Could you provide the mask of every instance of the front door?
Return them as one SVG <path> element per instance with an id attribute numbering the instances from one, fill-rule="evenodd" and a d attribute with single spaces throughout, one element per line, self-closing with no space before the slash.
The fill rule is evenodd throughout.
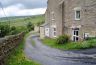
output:
<path id="1" fill-rule="evenodd" d="M 73 41 L 75 41 L 75 42 L 79 40 L 79 30 L 73 30 Z"/>
<path id="2" fill-rule="evenodd" d="M 45 28 L 45 36 L 49 37 L 49 28 Z"/>
<path id="3" fill-rule="evenodd" d="M 56 37 L 56 27 L 53 27 L 53 37 Z"/>

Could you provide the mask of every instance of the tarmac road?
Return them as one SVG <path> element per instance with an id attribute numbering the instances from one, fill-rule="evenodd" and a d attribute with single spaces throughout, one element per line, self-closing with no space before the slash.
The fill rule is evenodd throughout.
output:
<path id="1" fill-rule="evenodd" d="M 26 55 L 27 58 L 28 56 L 28 58 L 36 61 L 42 64 L 43 65 L 96 65 L 96 52 L 94 51 L 96 51 L 95 47 L 94 49 L 90 49 L 79 51 L 62 51 L 57 49 L 51 48 L 42 44 L 42 42 L 40 41 L 38 36 L 36 35 L 30 35 L 30 36 L 26 38 L 25 48 L 24 51 Z M 35 45 L 32 45 L 32 40 L 36 41 L 35 42 Z"/>

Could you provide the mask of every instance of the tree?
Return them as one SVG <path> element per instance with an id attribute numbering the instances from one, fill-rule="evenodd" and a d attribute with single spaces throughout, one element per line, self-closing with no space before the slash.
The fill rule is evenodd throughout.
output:
<path id="1" fill-rule="evenodd" d="M 3 37 L 9 34 L 10 30 L 10 26 L 6 24 L 7 25 L 1 24 L 0 25 L 0 37 Z"/>
<path id="2" fill-rule="evenodd" d="M 34 30 L 34 24 L 33 24 L 30 22 L 29 21 L 27 25 L 28 31 L 30 31 Z"/>
<path id="3" fill-rule="evenodd" d="M 38 22 L 37 25 L 38 26 L 42 25 L 44 22 L 43 20 L 42 22 Z"/>
<path id="4" fill-rule="evenodd" d="M 16 27 L 14 26 L 12 26 L 10 30 L 11 30 L 10 33 L 12 35 L 16 34 L 17 32 Z"/>

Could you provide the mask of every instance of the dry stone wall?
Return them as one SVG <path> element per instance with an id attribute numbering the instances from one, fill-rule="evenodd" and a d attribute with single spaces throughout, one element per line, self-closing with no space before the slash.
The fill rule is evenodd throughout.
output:
<path id="1" fill-rule="evenodd" d="M 13 49 L 17 46 L 18 46 L 21 41 L 24 37 L 24 33 L 20 33 L 20 34 L 9 36 L 2 38 L 0 38 L 0 65 L 3 65 L 4 61 L 4 60 L 8 55 L 11 51 Z"/>

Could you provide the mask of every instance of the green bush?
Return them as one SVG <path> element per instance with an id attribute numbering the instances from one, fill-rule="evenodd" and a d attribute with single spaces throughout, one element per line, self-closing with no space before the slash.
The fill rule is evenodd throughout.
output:
<path id="1" fill-rule="evenodd" d="M 65 44 L 69 42 L 69 36 L 65 35 L 61 35 L 63 36 L 59 36 L 56 40 L 56 44 Z"/>
<path id="2" fill-rule="evenodd" d="M 40 22 L 37 22 L 36 25 L 39 26 L 45 23 L 44 21 Z"/>
<path id="3" fill-rule="evenodd" d="M 34 24 L 33 24 L 30 22 L 29 21 L 27 25 L 28 31 L 34 30 Z"/>
<path id="4" fill-rule="evenodd" d="M 16 28 L 17 27 L 13 26 L 11 27 L 11 31 L 16 30 Z"/>
<path id="5" fill-rule="evenodd" d="M 96 39 L 96 37 L 89 37 L 85 40 L 91 40 Z"/>
<path id="6" fill-rule="evenodd" d="M 7 25 L 1 24 L 0 25 L 0 37 L 3 37 L 9 34 L 10 30 L 10 26 L 6 24 Z"/>
<path id="7" fill-rule="evenodd" d="M 12 26 L 11 28 L 10 35 L 18 34 L 17 33 L 17 31 L 15 26 Z"/>
<path id="8" fill-rule="evenodd" d="M 21 26 L 15 27 L 17 26 L 12 26 L 10 31 L 10 35 L 14 35 L 20 33 L 20 32 L 24 32 L 27 33 L 28 32 L 26 27 L 25 26 Z"/>
<path id="9" fill-rule="evenodd" d="M 26 26 L 21 26 L 17 27 L 18 32 L 28 32 L 28 30 Z"/>

